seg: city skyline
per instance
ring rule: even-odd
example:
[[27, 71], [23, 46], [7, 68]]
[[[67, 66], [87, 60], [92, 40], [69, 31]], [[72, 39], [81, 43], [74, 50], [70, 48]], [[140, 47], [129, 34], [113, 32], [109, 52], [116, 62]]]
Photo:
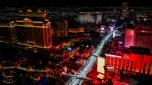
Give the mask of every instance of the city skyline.
[[45, 1], [47, 0], [39, 1], [34, 0], [28, 1], [30, 0], [22, 1], [24, 0], [5, 1], [3, 0], [1, 4], [0, 11], [0, 85], [42, 85], [111, 85], [152, 85], [152, 65], [152, 14], [152, 7], [148, 7], [152, 3], [141, 4], [142, 1], [138, 2], [138, 3], [134, 1], [127, 3], [123, 1], [118, 1], [110, 0], [99, 2], [99, 0], [76, 0], [71, 0], [67, 1], [59, 0]]

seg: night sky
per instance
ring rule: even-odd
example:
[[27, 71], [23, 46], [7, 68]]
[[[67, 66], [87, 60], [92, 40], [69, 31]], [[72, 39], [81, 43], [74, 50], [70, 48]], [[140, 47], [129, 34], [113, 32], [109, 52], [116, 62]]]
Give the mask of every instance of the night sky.
[[131, 0], [127, 1], [123, 0], [119, 1], [121, 0], [0, 0], [1, 7], [2, 6], [49, 6], [47, 7], [57, 6], [72, 7], [87, 6], [99, 7], [106, 6], [120, 6], [123, 1], [124, 3], [124, 1], [129, 3], [130, 6], [152, 6], [152, 1], [148, 0]]

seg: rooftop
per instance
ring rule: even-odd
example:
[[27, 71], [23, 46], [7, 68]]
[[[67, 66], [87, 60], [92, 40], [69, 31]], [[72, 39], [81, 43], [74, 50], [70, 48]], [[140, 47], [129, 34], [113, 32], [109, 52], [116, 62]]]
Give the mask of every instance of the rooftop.
[[147, 55], [151, 55], [150, 49], [148, 48], [136, 47], [131, 46], [129, 49], [129, 52], [136, 54]]

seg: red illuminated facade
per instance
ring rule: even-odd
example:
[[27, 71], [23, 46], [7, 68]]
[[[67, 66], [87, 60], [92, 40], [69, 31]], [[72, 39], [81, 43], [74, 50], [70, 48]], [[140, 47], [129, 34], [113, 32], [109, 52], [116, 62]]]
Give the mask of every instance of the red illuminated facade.
[[108, 67], [112, 67], [116, 69], [118, 71], [124, 70], [137, 73], [141, 73], [145, 74], [152, 75], [152, 56], [148, 55], [144, 55], [136, 54], [130, 53], [132, 54], [125, 54], [121, 56], [106, 54], [106, 62], [105, 66]]
[[149, 27], [149, 29], [146, 29], [147, 27], [143, 28], [131, 29], [126, 29], [125, 36], [125, 47], [130, 48], [128, 47], [133, 46], [140, 47], [149, 48], [151, 51], [152, 53], [152, 31]]

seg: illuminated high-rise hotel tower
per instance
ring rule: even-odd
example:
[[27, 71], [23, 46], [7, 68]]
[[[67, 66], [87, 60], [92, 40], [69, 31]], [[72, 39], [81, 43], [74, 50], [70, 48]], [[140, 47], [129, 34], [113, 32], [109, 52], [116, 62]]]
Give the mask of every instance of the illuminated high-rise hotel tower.
[[34, 12], [31, 10], [27, 10], [27, 12], [21, 12], [19, 17], [15, 22], [15, 27], [17, 42], [18, 45], [21, 45], [26, 46], [32, 48], [50, 48], [52, 45], [52, 32], [53, 34], [51, 27], [51, 23], [48, 18], [47, 13], [48, 12], [44, 12], [40, 11]]

